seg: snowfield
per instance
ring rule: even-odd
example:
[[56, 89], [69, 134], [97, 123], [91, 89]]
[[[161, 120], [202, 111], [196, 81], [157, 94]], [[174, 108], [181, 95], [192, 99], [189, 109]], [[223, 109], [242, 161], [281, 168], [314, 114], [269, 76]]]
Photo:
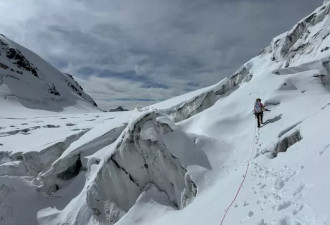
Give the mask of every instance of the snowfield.
[[[246, 63], [231, 76], [212, 86], [143, 108], [127, 112], [98, 112], [86, 103], [64, 107], [64, 111], [52, 112], [48, 108], [28, 109], [14, 101], [2, 100], [7, 107], [0, 116], [0, 225], [62, 225], [66, 224], [85, 225], [109, 224], [124, 225], [211, 225], [215, 224], [234, 225], [330, 225], [330, 85], [330, 2], [326, 2], [287, 32], [277, 37], [257, 56]], [[254, 102], [259, 96], [270, 111], [264, 113], [264, 125], [258, 130], [253, 113]]]

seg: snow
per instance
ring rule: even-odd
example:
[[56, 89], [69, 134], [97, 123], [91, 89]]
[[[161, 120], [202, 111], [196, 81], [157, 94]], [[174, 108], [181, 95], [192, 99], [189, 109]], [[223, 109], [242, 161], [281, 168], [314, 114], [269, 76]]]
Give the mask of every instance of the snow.
[[[330, 132], [329, 51], [323, 50], [330, 40], [328, 22], [330, 3], [326, 3], [288, 32], [275, 38], [260, 54], [246, 63], [231, 76], [217, 84], [145, 108], [127, 112], [81, 112], [79, 107], [71, 106], [60, 112], [52, 112], [40, 109], [26, 109], [17, 104], [6, 110], [26, 110], [27, 114], [8, 114], [0, 119], [0, 224], [12, 225], [23, 224], [35, 225], [80, 224], [93, 225], [98, 224], [135, 225], [183, 225], [220, 224], [226, 210], [234, 198], [247, 170], [247, 174], [237, 197], [222, 223], [228, 225], [247, 224], [266, 225], [330, 225], [329, 189], [330, 161]], [[264, 124], [259, 130], [252, 112], [255, 100], [260, 97], [270, 111], [264, 113]]]
[[202, 89], [178, 96], [168, 100], [146, 107], [142, 110], [146, 111], [151, 110], [159, 110], [169, 115], [170, 118], [175, 122], [179, 122], [192, 116], [202, 111], [207, 108], [211, 107], [217, 100], [227, 94], [234, 89], [233, 85], [227, 77], [215, 85], [210, 86]]
[[52, 111], [63, 112], [67, 108], [75, 108], [81, 111], [99, 112], [93, 99], [87, 95], [71, 75], [61, 73], [56, 69], [31, 51], [10, 40], [4, 36], [0, 34], [0, 103], [4, 109], [2, 112], [6, 115], [12, 113], [8, 109], [15, 109], [14, 113], [23, 115], [27, 112], [33, 112], [27, 109], [36, 109], [46, 111]]
[[[156, 118], [160, 115], [154, 112], [144, 114], [131, 124], [119, 139], [120, 141], [112, 151], [110, 150], [99, 170], [95, 179], [89, 188], [87, 194], [87, 203], [92, 210], [95, 217], [103, 223], [113, 224], [119, 220], [134, 204], [143, 191], [149, 194], [149, 189], [161, 193], [166, 197], [168, 203], [174, 207], [181, 209], [188, 205], [196, 195], [197, 191], [196, 186], [187, 173], [187, 170], [181, 166], [180, 160], [188, 154], [171, 154], [171, 150], [162, 142], [162, 135], [173, 132], [168, 126], [163, 123], [157, 123]], [[107, 188], [112, 186], [111, 191]]]
[[151, 106], [147, 106], [147, 108], [151, 108], [164, 109], [168, 108], [169, 106], [172, 107], [176, 105], [181, 104], [191, 98], [195, 96], [198, 96], [218, 86], [218, 84], [214, 85], [212, 85], [195, 91], [185, 94], [169, 99], [152, 105]]

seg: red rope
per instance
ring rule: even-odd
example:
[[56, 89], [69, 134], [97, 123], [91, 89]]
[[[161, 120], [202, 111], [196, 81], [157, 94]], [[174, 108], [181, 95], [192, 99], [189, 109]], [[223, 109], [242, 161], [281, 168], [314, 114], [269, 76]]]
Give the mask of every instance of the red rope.
[[[234, 198], [230, 204], [225, 211], [225, 213], [222, 218], [220, 225], [222, 225], [224, 221], [224, 219], [225, 219], [228, 212], [236, 200], [241, 190], [244, 183], [245, 182], [249, 167], [250, 161], [252, 157], [252, 153], [254, 152], [255, 144], [255, 138], [253, 141], [253, 145], [250, 158], [247, 164], [246, 170], [244, 176], [244, 177], [238, 189]], [[256, 131], [256, 125], [255, 128], [254, 135], [255, 137]]]
[[222, 225], [227, 214], [229, 210], [232, 206], [236, 200], [242, 187], [244, 182], [245, 182], [245, 180], [248, 170], [249, 166], [249, 162], [248, 162], [244, 176], [244, 177], [240, 185], [234, 198], [230, 204], [227, 208], [223, 217], [221, 221], [220, 225]]

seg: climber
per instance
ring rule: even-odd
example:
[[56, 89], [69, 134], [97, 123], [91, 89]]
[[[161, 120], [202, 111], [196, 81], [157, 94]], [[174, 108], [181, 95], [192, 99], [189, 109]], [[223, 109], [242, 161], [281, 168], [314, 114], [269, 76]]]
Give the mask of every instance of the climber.
[[260, 128], [263, 123], [263, 112], [266, 111], [271, 111], [267, 109], [266, 109], [261, 102], [261, 99], [259, 98], [257, 98], [254, 106], [254, 113], [257, 119], [258, 124], [258, 128]]

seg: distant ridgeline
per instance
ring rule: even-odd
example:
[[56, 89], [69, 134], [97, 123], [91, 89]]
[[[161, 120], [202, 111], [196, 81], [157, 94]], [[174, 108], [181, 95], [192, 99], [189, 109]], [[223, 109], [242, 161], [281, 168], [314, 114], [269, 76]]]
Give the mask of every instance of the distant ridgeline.
[[125, 109], [121, 106], [116, 107], [118, 108], [110, 109], [109, 112], [125, 111], [130, 111], [127, 109]]
[[27, 108], [36, 109], [40, 109], [52, 111], [62, 111], [64, 107], [73, 106], [76, 108], [88, 108], [97, 109], [97, 105], [93, 99], [83, 91], [83, 89], [74, 79], [71, 75], [62, 73], [34, 53], [29, 50], [10, 40], [3, 35], [0, 35], [0, 100], [4, 101], [4, 103], [10, 103], [17, 102]]

